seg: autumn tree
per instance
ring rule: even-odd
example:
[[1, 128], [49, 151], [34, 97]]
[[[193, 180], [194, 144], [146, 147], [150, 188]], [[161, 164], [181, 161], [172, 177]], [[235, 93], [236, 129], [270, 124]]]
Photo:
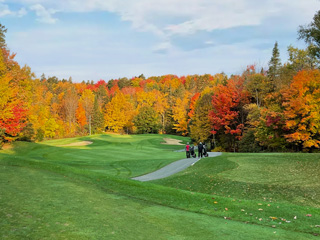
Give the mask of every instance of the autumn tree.
[[269, 91], [268, 86], [268, 80], [266, 76], [262, 73], [256, 72], [256, 67], [253, 65], [247, 67], [246, 71], [242, 74], [243, 79], [244, 77], [244, 82], [245, 88], [250, 94], [255, 101], [255, 102], [259, 108], [263, 103], [263, 101], [265, 97]]
[[178, 98], [177, 97], [176, 102], [172, 110], [172, 114], [174, 121], [174, 128], [172, 128], [176, 130], [176, 132], [181, 133], [181, 135], [185, 136], [189, 134], [188, 127], [188, 118], [189, 98], [190, 94], [186, 94], [182, 99]]
[[95, 91], [95, 95], [97, 98], [98, 104], [101, 109], [102, 109], [106, 106], [105, 105], [109, 100], [109, 94], [107, 90], [106, 84], [104, 80], [99, 80], [95, 85], [96, 89]]
[[152, 107], [155, 104], [156, 100], [156, 96], [154, 91], [147, 92], [143, 91], [136, 93], [136, 98], [137, 104], [138, 109], [144, 106], [148, 106]]
[[169, 107], [168, 99], [167, 98], [167, 94], [161, 93], [161, 92], [157, 90], [153, 90], [154, 95], [155, 97], [155, 101], [153, 105], [153, 107], [160, 117], [161, 127], [161, 131], [162, 133], [165, 132], [166, 126], [166, 114]]
[[209, 112], [210, 118], [212, 125], [212, 133], [215, 134], [219, 133], [226, 136], [230, 138], [228, 141], [229, 147], [232, 145], [234, 152], [236, 149], [236, 141], [241, 139], [242, 134], [244, 129], [245, 117], [245, 112], [243, 106], [248, 103], [248, 92], [244, 88], [243, 82], [243, 78], [235, 76], [228, 81], [227, 85], [218, 85], [214, 92], [212, 99], [212, 104], [213, 110]]
[[129, 97], [124, 95], [122, 92], [118, 91], [109, 103], [106, 105], [104, 117], [105, 121], [105, 126], [106, 128], [115, 132], [122, 132], [123, 130], [127, 130], [127, 132], [132, 131], [132, 129], [133, 125], [132, 120], [135, 114], [133, 105], [130, 101]]
[[283, 105], [285, 108], [284, 112], [285, 120], [285, 126], [290, 133], [286, 134], [285, 137], [288, 142], [295, 143], [300, 149], [305, 148], [311, 149], [312, 148], [320, 148], [320, 70], [306, 70], [300, 72], [295, 76], [289, 89], [283, 91], [284, 101]]
[[83, 104], [80, 100], [78, 103], [78, 107], [76, 111], [76, 118], [82, 132], [84, 129], [84, 127], [87, 123], [86, 113], [84, 107], [83, 108]]
[[190, 102], [188, 115], [189, 117], [189, 121], [193, 121], [192, 120], [195, 114], [195, 110], [197, 102], [201, 94], [199, 93], [195, 93], [197, 94], [193, 94], [195, 95], [191, 97]]
[[89, 130], [89, 134], [91, 135], [92, 131], [91, 132], [92, 122], [92, 117], [94, 106], [94, 95], [92, 91], [88, 89], [86, 89], [82, 94], [79, 101], [82, 105], [83, 108], [85, 112], [86, 122], [88, 126]]
[[19, 134], [26, 125], [26, 117], [27, 111], [25, 103], [19, 95], [19, 91], [18, 82], [14, 79], [12, 75], [15, 74], [9, 69], [11, 68], [10, 64], [16, 64], [10, 60], [15, 56], [9, 54], [8, 50], [2, 48], [0, 51], [0, 115], [0, 127], [1, 131], [0, 140], [0, 147], [2, 146], [3, 142], [12, 141], [17, 138]]
[[78, 106], [78, 102], [79, 98], [75, 88], [73, 87], [69, 88], [71, 89], [67, 89], [65, 94], [64, 101], [64, 107], [67, 123], [68, 121], [69, 126], [69, 130], [70, 132], [72, 131], [72, 127], [76, 121], [76, 111]]

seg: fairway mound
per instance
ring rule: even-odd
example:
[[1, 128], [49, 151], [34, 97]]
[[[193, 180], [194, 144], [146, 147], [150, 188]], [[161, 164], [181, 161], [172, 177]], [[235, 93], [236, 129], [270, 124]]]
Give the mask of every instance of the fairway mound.
[[176, 145], [185, 145], [180, 143], [182, 140], [179, 140], [170, 138], [163, 138], [163, 139], [165, 142], [161, 144]]
[[59, 145], [63, 147], [70, 146], [84, 146], [92, 144], [94, 142], [88, 141], [83, 141], [81, 142], [77, 142], [64, 145]]

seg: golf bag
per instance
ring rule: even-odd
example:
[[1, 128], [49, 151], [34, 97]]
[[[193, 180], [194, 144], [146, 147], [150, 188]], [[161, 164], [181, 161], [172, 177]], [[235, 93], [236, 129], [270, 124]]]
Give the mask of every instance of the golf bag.
[[208, 157], [208, 153], [207, 152], [206, 147], [207, 146], [203, 145], [203, 155], [204, 157]]
[[190, 149], [190, 153], [193, 158], [196, 158], [196, 154], [195, 153], [193, 145]]

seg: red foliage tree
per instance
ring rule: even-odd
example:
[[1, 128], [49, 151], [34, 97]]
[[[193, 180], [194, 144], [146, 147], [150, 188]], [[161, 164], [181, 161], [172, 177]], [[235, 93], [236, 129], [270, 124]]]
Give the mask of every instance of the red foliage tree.
[[212, 123], [213, 130], [212, 133], [215, 134], [220, 130], [223, 130], [225, 134], [230, 134], [236, 136], [237, 139], [240, 139], [241, 137], [244, 126], [244, 115], [243, 106], [249, 102], [249, 96], [248, 92], [244, 90], [243, 79], [239, 77], [235, 77], [228, 81], [227, 85], [218, 85], [212, 98], [213, 110], [209, 112], [209, 116]]

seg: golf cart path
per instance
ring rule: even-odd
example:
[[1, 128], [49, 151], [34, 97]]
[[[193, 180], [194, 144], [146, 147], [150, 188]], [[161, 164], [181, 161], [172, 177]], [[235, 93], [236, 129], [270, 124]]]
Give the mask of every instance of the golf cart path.
[[[165, 178], [166, 177], [170, 176], [183, 170], [194, 164], [202, 158], [187, 158], [185, 159], [179, 160], [168, 165], [154, 172], [144, 175], [132, 178], [134, 180], [143, 181], [141, 182]], [[209, 157], [214, 157], [219, 156], [223, 153], [219, 152], [208, 152]]]

